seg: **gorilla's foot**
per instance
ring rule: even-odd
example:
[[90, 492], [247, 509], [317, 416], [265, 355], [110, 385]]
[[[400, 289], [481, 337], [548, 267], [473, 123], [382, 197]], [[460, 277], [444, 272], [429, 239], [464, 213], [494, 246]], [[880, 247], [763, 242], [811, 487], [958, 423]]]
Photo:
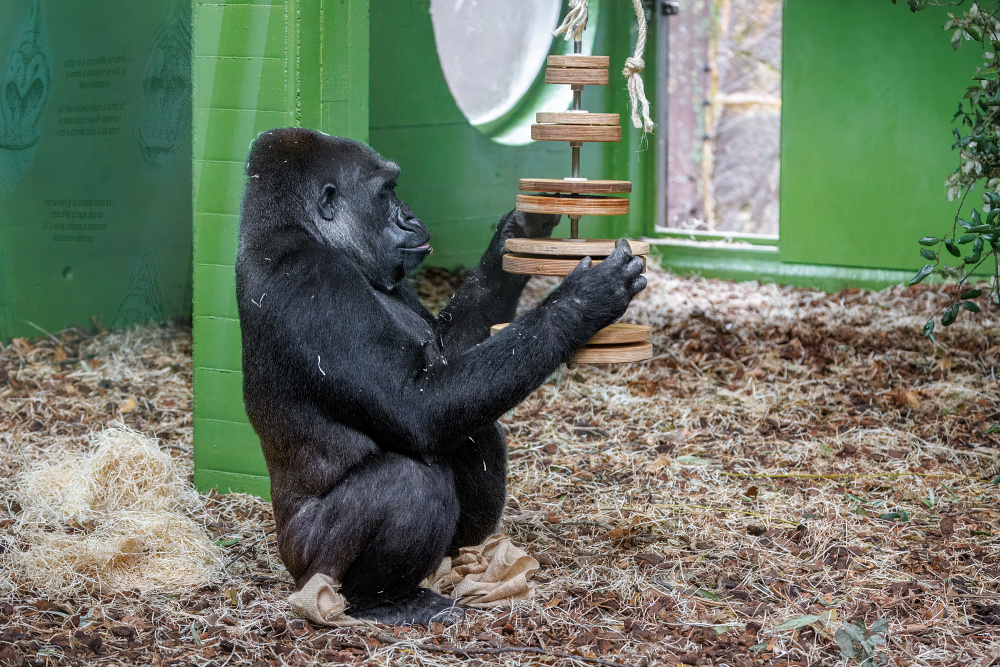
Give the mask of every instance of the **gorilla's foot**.
[[404, 598], [390, 602], [380, 602], [367, 605], [349, 606], [347, 613], [356, 618], [372, 620], [389, 625], [429, 624], [436, 621], [450, 626], [465, 617], [465, 613], [455, 601], [426, 589], [420, 588]]

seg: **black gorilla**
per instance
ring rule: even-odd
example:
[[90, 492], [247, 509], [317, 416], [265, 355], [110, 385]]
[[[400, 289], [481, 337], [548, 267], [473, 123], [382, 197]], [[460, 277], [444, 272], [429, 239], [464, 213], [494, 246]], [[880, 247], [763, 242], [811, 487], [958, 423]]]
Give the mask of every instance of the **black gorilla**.
[[[605, 262], [592, 266], [588, 257], [541, 305], [513, 320], [516, 304], [528, 277], [504, 273], [500, 265], [504, 241], [513, 236], [549, 236], [559, 217], [508, 213], [502, 220], [478, 267], [437, 318], [429, 314], [405, 278], [430, 251], [428, 230], [394, 191], [400, 168], [360, 142], [298, 128], [262, 132], [251, 148], [236, 264], [236, 285], [242, 333], [245, 407], [264, 451], [269, 471], [280, 555], [299, 587], [318, 572], [340, 581], [351, 615], [391, 623], [425, 622], [449, 609], [454, 602], [417, 586], [449, 554], [482, 541], [497, 529], [506, 496], [506, 444], [496, 420], [526, 397], [599, 330], [621, 316], [633, 296], [645, 287], [641, 259], [633, 258], [624, 240]], [[488, 336], [491, 323], [514, 322], [495, 337]]]

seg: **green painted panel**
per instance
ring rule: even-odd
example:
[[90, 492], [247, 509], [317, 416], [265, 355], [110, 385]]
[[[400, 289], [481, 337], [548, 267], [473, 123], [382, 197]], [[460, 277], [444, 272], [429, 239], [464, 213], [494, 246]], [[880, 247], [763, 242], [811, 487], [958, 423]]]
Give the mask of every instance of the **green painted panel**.
[[781, 256], [784, 261], [832, 265], [913, 270], [925, 262], [918, 256], [917, 238], [950, 229], [956, 206], [947, 201], [944, 180], [956, 164], [957, 156], [951, 149], [951, 118], [978, 62], [974, 47], [953, 51], [943, 27], [947, 11], [935, 8], [913, 15], [903, 3], [895, 6], [886, 0], [787, 0], [784, 12], [781, 209]]
[[195, 77], [201, 86], [206, 87], [204, 98], [200, 93], [195, 102], [199, 105], [204, 101], [206, 106], [218, 109], [238, 109], [272, 111], [286, 111], [287, 94], [286, 81], [286, 66], [283, 60], [255, 58], [227, 58], [201, 57], [196, 55], [192, 65]]
[[93, 319], [116, 328], [189, 314], [191, 251], [191, 125], [190, 20], [186, 6], [173, 0], [81, 2], [66, 0], [10, 0], [0, 4], [0, 112], [0, 332], [0, 339], [39, 333], [27, 321], [53, 331], [74, 325], [89, 329]]
[[194, 367], [217, 370], [238, 371], [242, 370], [241, 353], [241, 340], [239, 320], [216, 317], [194, 317], [194, 326], [200, 331], [194, 350]]
[[194, 217], [194, 224], [198, 230], [198, 234], [195, 239], [195, 255], [201, 263], [234, 266], [238, 241], [239, 216], [234, 214], [197, 213]]
[[247, 475], [264, 476], [268, 474], [260, 446], [248, 447], [244, 443], [257, 442], [256, 434], [248, 423], [239, 423], [206, 419], [195, 419], [194, 429], [198, 444], [195, 454], [195, 468], [224, 471]]
[[240, 161], [228, 162], [201, 162], [198, 166], [198, 173], [195, 182], [195, 211], [202, 213], [231, 214], [238, 215], [245, 184], [245, 154]]
[[201, 160], [217, 161], [240, 161], [245, 159], [249, 149], [249, 141], [260, 132], [284, 125], [287, 117], [283, 112], [273, 112], [225, 109], [195, 108], [194, 113], [195, 121], [194, 154], [200, 156]]
[[286, 46], [284, 33], [285, 21], [285, 7], [272, 5], [256, 6], [250, 5], [240, 6], [194, 5], [193, 17], [199, 28], [195, 35], [195, 51], [200, 54], [212, 54], [218, 57], [245, 58], [249, 56], [284, 59]]
[[248, 493], [270, 501], [270, 482], [268, 477], [262, 476], [245, 475], [214, 470], [206, 470], [195, 468], [194, 481], [196, 488], [203, 492], [216, 489], [223, 493]]
[[248, 422], [243, 405], [242, 394], [242, 372], [214, 370], [210, 368], [201, 368], [195, 367], [194, 375], [195, 418]]
[[195, 317], [208, 316], [238, 319], [238, 312], [235, 291], [235, 275], [233, 267], [221, 265], [210, 265], [194, 263], [194, 282], [200, 287], [194, 296], [193, 313]]

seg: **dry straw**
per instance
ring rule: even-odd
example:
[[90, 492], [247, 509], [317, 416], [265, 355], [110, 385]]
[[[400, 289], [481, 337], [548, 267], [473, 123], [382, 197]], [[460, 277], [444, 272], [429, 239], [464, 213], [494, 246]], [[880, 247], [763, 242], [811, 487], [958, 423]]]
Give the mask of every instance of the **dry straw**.
[[194, 588], [211, 582], [219, 571], [220, 553], [201, 526], [185, 515], [200, 505], [197, 494], [184, 479], [181, 467], [157, 446], [156, 440], [118, 424], [91, 437], [91, 450], [85, 454], [61, 453], [57, 458], [26, 470], [19, 481], [16, 497], [23, 509], [16, 528], [19, 539], [5, 555], [11, 570], [21, 582], [54, 594], [67, 595], [85, 590], [93, 592], [140, 591], [174, 591]]

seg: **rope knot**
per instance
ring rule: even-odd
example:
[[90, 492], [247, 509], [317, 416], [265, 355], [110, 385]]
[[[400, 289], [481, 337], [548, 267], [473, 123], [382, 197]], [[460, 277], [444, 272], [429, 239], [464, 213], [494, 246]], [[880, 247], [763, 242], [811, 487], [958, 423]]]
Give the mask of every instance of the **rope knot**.
[[622, 73], [624, 77], [629, 77], [640, 74], [646, 66], [642, 57], [631, 56], [626, 59], [624, 68]]

